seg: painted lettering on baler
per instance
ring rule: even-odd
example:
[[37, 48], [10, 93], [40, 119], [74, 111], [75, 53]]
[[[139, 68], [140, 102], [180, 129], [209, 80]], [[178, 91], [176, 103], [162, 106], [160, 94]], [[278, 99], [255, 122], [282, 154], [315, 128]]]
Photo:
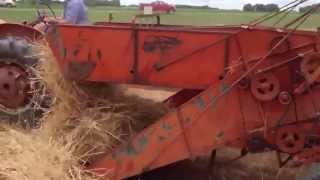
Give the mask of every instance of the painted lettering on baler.
[[68, 65], [67, 64], [66, 76], [68, 79], [82, 81], [80, 80], [84, 80], [88, 78], [94, 70], [96, 66], [96, 62], [92, 61], [86, 61], [82, 62], [74, 61], [70, 61]]
[[144, 43], [143, 48], [144, 51], [150, 53], [155, 52], [153, 51], [159, 50], [162, 52], [166, 51], [172, 48], [181, 44], [181, 41], [175, 37], [165, 36], [149, 36], [151, 37], [147, 37]]

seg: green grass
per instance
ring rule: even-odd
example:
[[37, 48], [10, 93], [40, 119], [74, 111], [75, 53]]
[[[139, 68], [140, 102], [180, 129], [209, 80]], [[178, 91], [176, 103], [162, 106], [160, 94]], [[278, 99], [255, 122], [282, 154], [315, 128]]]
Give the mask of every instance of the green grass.
[[[205, 25], [228, 24], [241, 24], [246, 23], [258, 17], [263, 15], [263, 13], [247, 13], [239, 11], [221, 11], [206, 9], [178, 9], [176, 14], [168, 15], [164, 15], [161, 17], [162, 23], [167, 24], [190, 25]], [[134, 8], [127, 8], [105, 7], [90, 7], [89, 12], [90, 22], [105, 21], [107, 18], [109, 13], [113, 13], [114, 21], [121, 22], [129, 22], [135, 14], [140, 13]], [[21, 7], [9, 9], [5, 8], [0, 8], [0, 19], [2, 19], [13, 22], [31, 21], [36, 18], [36, 8], [29, 6], [19, 6]], [[320, 15], [312, 15], [308, 21], [303, 24], [302, 28], [307, 29], [314, 29], [320, 26]], [[62, 15], [62, 7], [57, 5], [53, 7], [57, 15]], [[299, 13], [292, 13], [283, 24], [299, 16]], [[268, 25], [272, 25], [276, 20], [265, 23]]]

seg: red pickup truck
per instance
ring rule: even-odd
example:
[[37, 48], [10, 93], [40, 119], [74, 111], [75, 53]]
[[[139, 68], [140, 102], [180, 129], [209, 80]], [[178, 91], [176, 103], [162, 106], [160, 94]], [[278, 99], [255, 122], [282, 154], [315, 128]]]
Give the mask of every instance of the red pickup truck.
[[150, 6], [151, 6], [154, 12], [165, 12], [169, 14], [170, 13], [172, 13], [176, 11], [176, 9], [175, 5], [172, 5], [162, 1], [154, 1], [156, 2], [148, 3], [141, 3], [140, 6], [140, 10], [143, 11], [145, 7]]

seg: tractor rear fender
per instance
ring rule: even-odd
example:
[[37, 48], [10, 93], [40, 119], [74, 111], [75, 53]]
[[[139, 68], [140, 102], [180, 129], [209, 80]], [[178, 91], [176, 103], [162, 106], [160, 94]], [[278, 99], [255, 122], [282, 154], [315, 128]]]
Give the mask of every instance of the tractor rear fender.
[[43, 36], [42, 32], [39, 31], [30, 26], [25, 25], [21, 24], [5, 23], [1, 24], [0, 22], [0, 37], [3, 37], [10, 36], [23, 38], [29, 41], [33, 41], [40, 40]]

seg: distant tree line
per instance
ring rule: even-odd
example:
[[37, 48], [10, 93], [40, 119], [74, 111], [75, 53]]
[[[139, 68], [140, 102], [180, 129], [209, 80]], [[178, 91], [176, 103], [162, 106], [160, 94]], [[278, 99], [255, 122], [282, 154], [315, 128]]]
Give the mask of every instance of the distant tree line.
[[[314, 4], [312, 5], [311, 5], [299, 8], [299, 12], [303, 13], [308, 11], [312, 9], [313, 8], [314, 8], [320, 4]], [[317, 9], [316, 13], [320, 13], [320, 9]]]
[[279, 6], [276, 4], [253, 4], [255, 5], [251, 4], [245, 4], [243, 8], [243, 11], [248, 12], [275, 12], [280, 10]]
[[85, 3], [89, 6], [118, 6], [119, 8], [120, 4], [120, 0], [85, 0]]
[[184, 8], [188, 9], [186, 8], [195, 9], [206, 9], [219, 10], [218, 8], [214, 8], [209, 6], [199, 6], [185, 5], [176, 5], [177, 8]]

